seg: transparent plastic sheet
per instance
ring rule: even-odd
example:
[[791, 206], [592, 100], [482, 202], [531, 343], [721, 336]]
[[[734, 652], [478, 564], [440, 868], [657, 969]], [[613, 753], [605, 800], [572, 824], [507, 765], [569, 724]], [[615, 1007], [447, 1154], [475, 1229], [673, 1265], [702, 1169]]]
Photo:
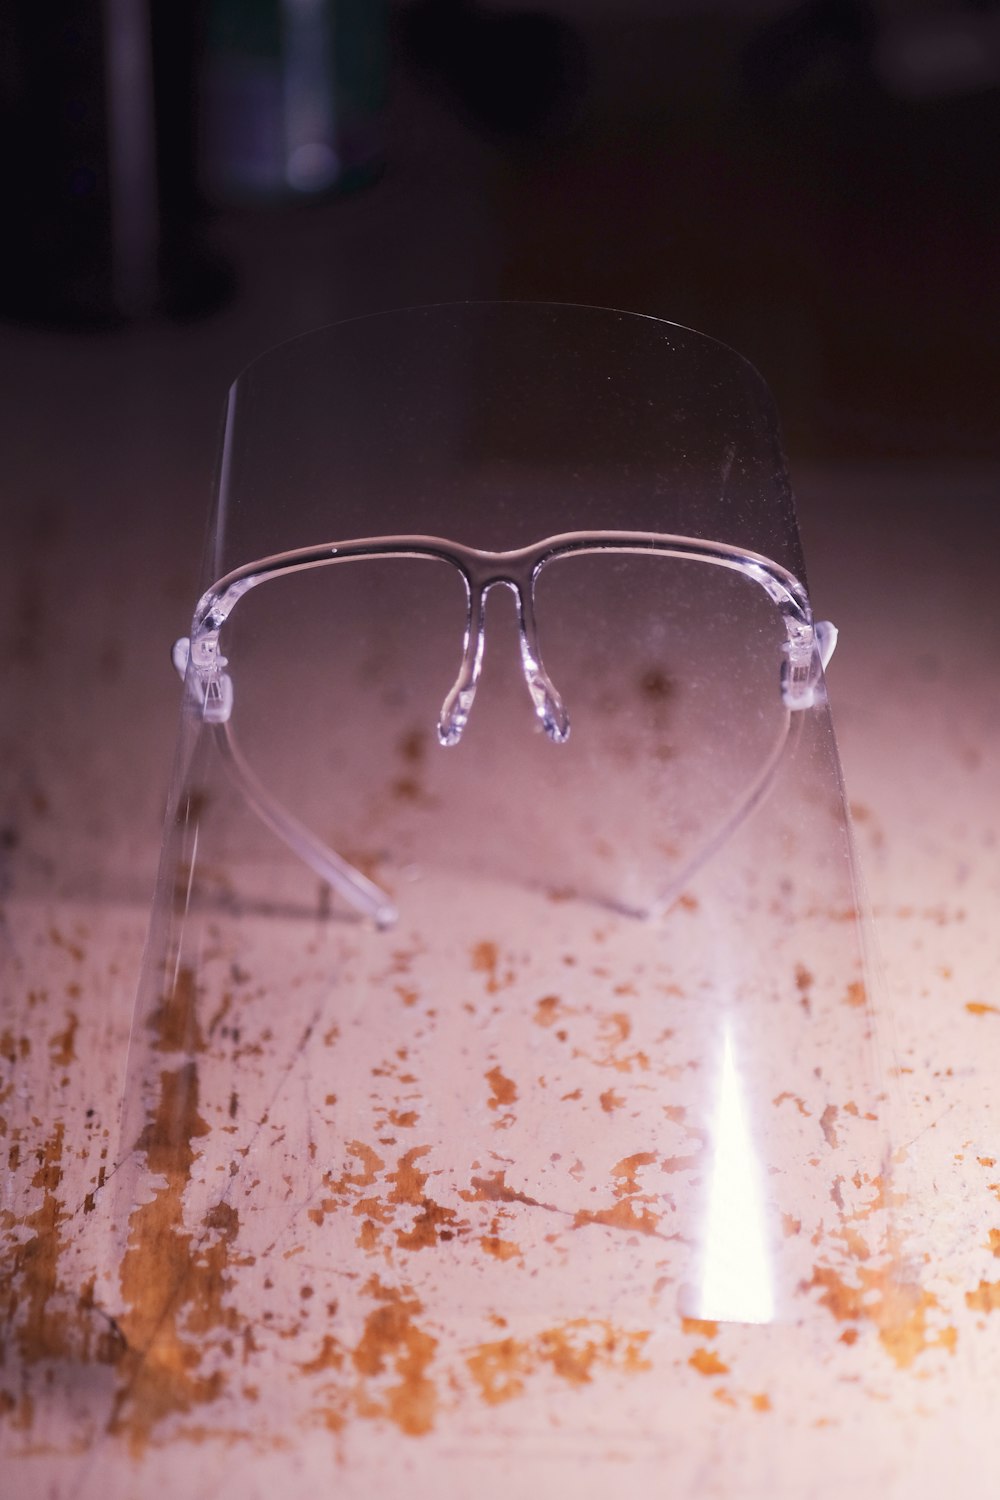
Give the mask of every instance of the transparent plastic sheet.
[[[202, 602], [177, 664], [187, 671], [176, 776], [129, 1064], [121, 1165], [107, 1197], [118, 1249], [103, 1295], [123, 1340], [112, 1433], [139, 1454], [198, 1432], [239, 1440], [256, 1462], [292, 1443], [303, 1476], [336, 1461], [341, 1494], [370, 1493], [406, 1469], [420, 1493], [500, 1492], [513, 1471], [575, 1479], [576, 1493], [607, 1493], [607, 1463], [652, 1495], [668, 1475], [683, 1493], [803, 1479], [746, 1431], [721, 1447], [704, 1420], [707, 1400], [758, 1415], [808, 1381], [866, 1378], [883, 1361], [904, 1361], [922, 1311], [893, 1254], [885, 1099], [842, 785], [800, 548], [769, 397], [749, 365], [709, 339], [654, 320], [592, 309], [477, 305], [393, 314], [337, 327], [275, 350], [240, 376], [230, 398]], [[467, 584], [452, 561], [408, 546], [277, 571], [240, 595], [202, 655], [216, 582], [249, 565], [305, 549], [398, 538], [435, 538], [490, 558], [567, 536], [598, 542], [554, 551], [531, 579], [535, 655], [527, 654], [516, 569], [488, 562], [480, 675], [456, 744], [441, 743], [461, 663], [476, 655]], [[767, 580], [780, 575], [799, 586], [812, 632], [802, 686], [789, 685], [790, 623]], [[655, 538], [711, 543], [743, 558], [724, 565]], [[242, 1462], [234, 1456], [221, 1490], [246, 1493]]]

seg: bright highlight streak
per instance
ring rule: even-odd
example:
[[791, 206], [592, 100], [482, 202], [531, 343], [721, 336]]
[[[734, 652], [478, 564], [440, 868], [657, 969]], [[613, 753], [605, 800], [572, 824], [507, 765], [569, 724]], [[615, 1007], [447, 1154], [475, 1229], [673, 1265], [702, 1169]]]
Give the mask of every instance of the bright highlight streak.
[[726, 1028], [714, 1137], [714, 1157], [707, 1217], [701, 1289], [700, 1317], [707, 1320], [762, 1324], [772, 1321], [774, 1312], [771, 1272], [760, 1188], [759, 1166], [748, 1127], [730, 1033]]

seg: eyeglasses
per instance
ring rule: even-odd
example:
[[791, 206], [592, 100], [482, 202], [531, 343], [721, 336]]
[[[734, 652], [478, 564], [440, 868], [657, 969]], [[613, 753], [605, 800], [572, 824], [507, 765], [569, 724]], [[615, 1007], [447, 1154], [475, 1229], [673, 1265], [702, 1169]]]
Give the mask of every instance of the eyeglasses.
[[[781, 701], [790, 715], [814, 706], [822, 692], [823, 673], [836, 647], [837, 629], [828, 621], [814, 621], [805, 587], [791, 572], [762, 555], [725, 544], [676, 535], [623, 531], [564, 533], [512, 551], [482, 551], [435, 537], [417, 535], [360, 539], [293, 550], [250, 562], [220, 578], [198, 601], [190, 635], [175, 642], [172, 659], [203, 720], [221, 730], [219, 740], [230, 774], [262, 821], [358, 911], [385, 927], [396, 920], [397, 910], [384, 891], [322, 841], [275, 799], [251, 769], [237, 743], [233, 728], [234, 684], [219, 636], [239, 600], [262, 582], [335, 564], [383, 559], [425, 559], [443, 563], [459, 573], [466, 601], [464, 635], [459, 670], [438, 714], [437, 739], [444, 748], [459, 744], [473, 708], [484, 659], [486, 628], [485, 600], [495, 587], [507, 588], [515, 596], [521, 669], [535, 716], [548, 739], [558, 746], [569, 740], [572, 709], [545, 668], [536, 605], [536, 586], [542, 573], [570, 557], [612, 553], [697, 561], [740, 574], [758, 585], [776, 606], [785, 630], [777, 686]], [[774, 766], [770, 762], [737, 811], [737, 822], [760, 800]]]

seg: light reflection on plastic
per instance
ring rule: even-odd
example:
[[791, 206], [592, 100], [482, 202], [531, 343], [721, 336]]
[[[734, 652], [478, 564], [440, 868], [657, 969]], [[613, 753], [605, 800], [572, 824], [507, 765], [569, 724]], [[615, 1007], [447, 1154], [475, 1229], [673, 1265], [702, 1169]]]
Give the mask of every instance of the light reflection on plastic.
[[700, 1292], [700, 1317], [706, 1320], [765, 1324], [774, 1318], [774, 1304], [765, 1220], [760, 1189], [759, 1165], [748, 1125], [730, 1029], [726, 1027], [714, 1133], [714, 1155], [705, 1234], [705, 1249]]

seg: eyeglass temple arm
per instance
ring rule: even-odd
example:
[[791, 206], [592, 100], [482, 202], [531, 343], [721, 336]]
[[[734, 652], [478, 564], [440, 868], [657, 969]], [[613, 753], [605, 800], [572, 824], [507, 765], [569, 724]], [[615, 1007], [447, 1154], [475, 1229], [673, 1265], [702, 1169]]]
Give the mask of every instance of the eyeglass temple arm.
[[[199, 700], [203, 717], [215, 730], [216, 741], [228, 773], [257, 816], [300, 858], [323, 880], [362, 915], [372, 918], [378, 927], [392, 926], [398, 918], [397, 908], [383, 890], [318, 838], [271, 794], [249, 766], [238, 745], [231, 721], [232, 695], [231, 680], [223, 670], [227, 659], [218, 656], [219, 675], [212, 684], [199, 684]], [[184, 681], [188, 677], [189, 641], [183, 637], [173, 647], [173, 663]]]

